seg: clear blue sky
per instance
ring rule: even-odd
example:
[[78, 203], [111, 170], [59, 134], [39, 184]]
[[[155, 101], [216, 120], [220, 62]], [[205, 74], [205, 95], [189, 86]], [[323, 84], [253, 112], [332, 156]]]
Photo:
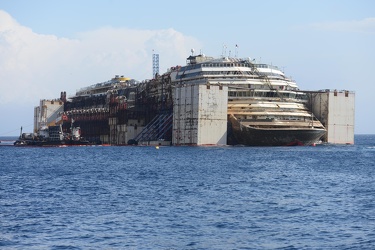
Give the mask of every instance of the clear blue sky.
[[152, 50], [160, 54], [160, 73], [165, 72], [168, 67], [184, 64], [191, 48], [210, 56], [220, 56], [224, 43], [233, 54], [237, 43], [239, 57], [250, 57], [279, 66], [298, 83], [301, 90], [335, 89], [356, 91], [356, 134], [375, 134], [375, 121], [374, 100], [375, 84], [372, 72], [375, 65], [375, 1], [367, 0], [345, 1], [314, 0], [252, 1], [130, 1], [112, 0], [105, 1], [93, 0], [87, 1], [5, 0], [0, 2], [0, 113], [2, 120], [0, 127], [0, 135], [18, 135], [20, 126], [24, 126], [24, 131], [33, 131], [33, 108], [38, 105], [40, 99], [58, 98], [61, 91], [67, 91], [68, 95], [73, 95], [78, 88], [108, 80], [116, 74], [123, 75], [140, 80], [149, 79], [152, 74]]

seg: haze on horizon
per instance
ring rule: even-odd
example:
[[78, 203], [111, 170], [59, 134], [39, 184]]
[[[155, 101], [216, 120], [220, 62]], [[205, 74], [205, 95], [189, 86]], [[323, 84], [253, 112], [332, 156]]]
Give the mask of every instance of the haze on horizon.
[[160, 54], [160, 73], [164, 73], [169, 67], [184, 64], [192, 48], [207, 55], [216, 57], [222, 54], [223, 45], [227, 46], [227, 53], [235, 54], [235, 45], [238, 44], [238, 57], [249, 57], [278, 66], [296, 81], [301, 90], [333, 89], [354, 91], [356, 95], [356, 134], [375, 134], [375, 113], [372, 109], [375, 86], [372, 76], [372, 69], [375, 64], [375, 2], [362, 0], [356, 1], [264, 1], [235, 1], [231, 4], [225, 3], [191, 1], [183, 9], [173, 1], [127, 3], [117, 0], [106, 3], [99, 1], [72, 1], [56, 2], [15, 0], [0, 4], [0, 113], [3, 118], [0, 128], [0, 136], [18, 135], [21, 125], [28, 131], [32, 131], [34, 106], [39, 105], [39, 100], [58, 98], [61, 91], [66, 91], [70, 97], [80, 88], [111, 79], [115, 75], [123, 75], [140, 81], [152, 78], [152, 53]]

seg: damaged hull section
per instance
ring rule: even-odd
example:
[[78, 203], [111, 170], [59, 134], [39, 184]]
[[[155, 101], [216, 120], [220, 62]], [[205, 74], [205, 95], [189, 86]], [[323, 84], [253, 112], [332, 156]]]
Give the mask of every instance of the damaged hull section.
[[235, 145], [239, 144], [249, 146], [306, 146], [313, 145], [320, 140], [320, 139], [327, 131], [323, 128], [287, 128], [283, 127], [265, 128], [258, 128], [250, 126], [243, 125], [237, 120], [232, 116], [230, 116], [228, 126], [228, 144]]

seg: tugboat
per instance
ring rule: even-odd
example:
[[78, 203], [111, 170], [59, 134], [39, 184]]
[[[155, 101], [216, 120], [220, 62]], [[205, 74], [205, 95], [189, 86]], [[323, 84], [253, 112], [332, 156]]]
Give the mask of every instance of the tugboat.
[[14, 142], [14, 146], [79, 146], [88, 145], [91, 143], [84, 139], [81, 135], [80, 127], [71, 127], [71, 133], [63, 133], [62, 126], [60, 125], [53, 126], [44, 126], [39, 129], [37, 133], [22, 133], [22, 126], [21, 131], [19, 139]]

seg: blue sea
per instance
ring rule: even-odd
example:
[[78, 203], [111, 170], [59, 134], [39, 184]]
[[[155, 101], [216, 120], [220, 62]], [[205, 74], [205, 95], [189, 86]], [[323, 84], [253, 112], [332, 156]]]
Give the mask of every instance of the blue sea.
[[115, 146], [26, 148], [18, 148], [11, 146], [0, 146], [0, 249], [318, 249], [375, 249], [375, 135], [355, 135], [355, 145], [318, 145], [314, 147], [178, 147]]

